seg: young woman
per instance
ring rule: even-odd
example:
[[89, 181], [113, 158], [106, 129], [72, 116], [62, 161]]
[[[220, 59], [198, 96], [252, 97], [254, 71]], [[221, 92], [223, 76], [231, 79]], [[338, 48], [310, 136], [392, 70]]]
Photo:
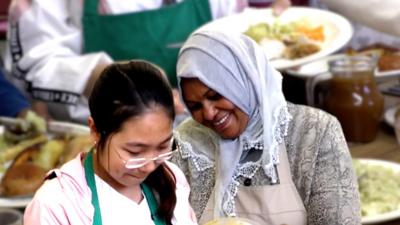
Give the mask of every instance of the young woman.
[[80, 224], [104, 224], [157, 224], [196, 224], [196, 220], [188, 202], [189, 188], [182, 172], [173, 164], [166, 161], [174, 154], [176, 150], [173, 144], [172, 126], [174, 117], [173, 99], [171, 89], [164, 75], [160, 69], [149, 63], [142, 61], [133, 61], [123, 64], [112, 64], [105, 69], [96, 83], [89, 99], [90, 113], [89, 124], [95, 145], [87, 154], [82, 153], [77, 157], [60, 168], [52, 172], [26, 209], [24, 217], [24, 224], [52, 224]]
[[173, 159], [188, 177], [192, 191], [190, 197], [190, 201], [201, 224], [216, 217], [227, 216], [236, 216], [248, 218], [262, 224], [276, 225], [285, 224], [293, 225], [360, 224], [360, 211], [356, 177], [352, 167], [352, 160], [338, 120], [325, 112], [309, 107], [287, 103], [281, 89], [282, 76], [271, 67], [263, 50], [253, 41], [241, 34], [226, 34], [215, 32], [200, 31], [191, 35], [181, 50], [178, 60], [177, 71], [182, 97], [194, 120], [187, 120], [177, 127], [177, 141], [181, 147], [179, 154], [175, 154]]

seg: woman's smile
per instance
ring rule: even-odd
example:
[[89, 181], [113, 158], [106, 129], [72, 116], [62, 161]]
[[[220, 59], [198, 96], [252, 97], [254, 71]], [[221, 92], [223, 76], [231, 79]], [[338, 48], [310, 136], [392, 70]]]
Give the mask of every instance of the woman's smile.
[[219, 133], [228, 128], [230, 124], [230, 117], [231, 119], [230, 113], [228, 113], [220, 119], [213, 122], [214, 131], [215, 130], [219, 132]]

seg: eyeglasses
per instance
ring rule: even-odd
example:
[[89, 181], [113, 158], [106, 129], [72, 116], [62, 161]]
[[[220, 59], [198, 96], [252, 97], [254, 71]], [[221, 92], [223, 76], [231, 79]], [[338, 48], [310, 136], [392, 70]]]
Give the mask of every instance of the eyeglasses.
[[157, 164], [160, 164], [167, 160], [169, 160], [178, 149], [176, 146], [175, 141], [171, 140], [172, 144], [171, 149], [171, 151], [164, 153], [152, 158], [143, 158], [145, 157], [137, 158], [132, 158], [128, 160], [125, 160], [123, 159], [118, 151], [117, 152], [118, 157], [124, 162], [125, 166], [125, 168], [130, 169], [136, 169], [144, 166], [150, 162], [153, 161]]

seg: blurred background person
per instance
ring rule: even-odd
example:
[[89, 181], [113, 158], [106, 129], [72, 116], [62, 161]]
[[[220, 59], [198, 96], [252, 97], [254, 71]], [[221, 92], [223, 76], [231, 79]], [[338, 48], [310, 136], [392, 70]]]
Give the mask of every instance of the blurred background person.
[[[247, 5], [247, 0], [131, 0], [127, 1], [109, 0], [69, 0], [65, 1], [41, 0], [13, 0], [10, 5], [8, 35], [9, 46], [6, 56], [6, 67], [21, 88], [27, 84], [27, 90], [35, 101], [42, 101], [37, 105], [43, 110], [49, 110], [49, 114], [56, 119], [77, 121], [84, 124], [88, 115], [87, 98], [100, 71], [108, 64], [115, 60], [126, 60], [138, 58], [148, 60], [160, 66], [164, 69], [172, 85], [176, 85], [175, 70], [177, 53], [182, 43], [191, 32], [208, 21], [242, 11]], [[281, 3], [288, 0], [276, 0]]]
[[13, 117], [20, 117], [24, 115], [29, 108], [30, 110], [30, 104], [27, 98], [23, 95], [21, 91], [19, 90], [11, 83], [4, 77], [3, 71], [4, 70], [0, 69], [0, 103], [1, 101], [0, 108], [0, 116]]
[[376, 30], [395, 36], [400, 37], [400, 27], [396, 21], [400, 21], [400, 1], [396, 0], [385, 0], [381, 1], [371, 0], [365, 0], [361, 2], [348, 1], [344, 0], [319, 0], [323, 3], [326, 4], [328, 8], [343, 15], [347, 18], [359, 23], [366, 25]]
[[359, 1], [333, 0], [310, 0], [310, 6], [326, 9], [336, 12], [351, 20], [354, 30], [353, 36], [347, 46], [357, 50], [370, 46], [377, 45], [384, 45], [393, 48], [400, 48], [400, 26], [398, 26], [398, 21], [400, 21], [400, 1], [396, 0], [389, 0], [377, 1], [373, 0]]
[[[36, 111], [35, 110], [30, 103], [28, 98], [18, 89], [11, 83], [6, 79], [1, 68], [0, 69], [0, 117], [10, 117], [21, 118], [25, 121], [11, 126], [20, 132], [24, 131], [33, 130], [41, 132], [45, 132], [46, 128], [46, 119], [48, 119], [47, 115]], [[3, 120], [0, 125], [2, 125]]]

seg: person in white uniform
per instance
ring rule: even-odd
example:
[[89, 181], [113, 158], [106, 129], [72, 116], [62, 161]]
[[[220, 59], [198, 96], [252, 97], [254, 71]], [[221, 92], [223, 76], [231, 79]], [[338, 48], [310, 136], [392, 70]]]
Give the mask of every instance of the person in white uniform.
[[165, 76], [159, 68], [145, 61], [133, 61], [123, 64], [113, 64], [107, 67], [96, 82], [89, 100], [90, 113], [89, 124], [95, 145], [88, 153], [82, 153], [59, 169], [53, 170], [25, 210], [24, 219], [24, 225], [38, 224], [43, 225], [126, 225], [131, 224], [152, 225], [193, 225], [197, 224], [193, 211], [188, 201], [189, 187], [184, 175], [176, 165], [167, 161], [176, 152], [172, 127], [174, 116], [173, 98], [171, 88]]
[[191, 35], [180, 51], [177, 67], [178, 83], [183, 100], [193, 117], [178, 125], [176, 138], [180, 151], [172, 159], [183, 171], [187, 178], [191, 188], [190, 201], [200, 224], [218, 217], [236, 216], [251, 219], [259, 224], [278, 225], [284, 224], [295, 225], [360, 224], [360, 207], [356, 176], [352, 166], [352, 159], [339, 122], [335, 117], [321, 110], [305, 106], [291, 104], [285, 100], [282, 90], [282, 76], [269, 64], [265, 52], [253, 40], [242, 34], [233, 34], [214, 31], [198, 31]]
[[[33, 107], [37, 106], [37, 110], [46, 114], [47, 106], [50, 115], [44, 116], [60, 120], [69, 120], [85, 124], [89, 113], [87, 106], [87, 98], [95, 80], [104, 66], [116, 60], [145, 59], [163, 67], [173, 87], [176, 83], [176, 59], [180, 46], [190, 33], [206, 22], [242, 11], [247, 5], [247, 0], [91, 0], [82, 1], [78, 0], [13, 0], [10, 6], [9, 15], [9, 48], [6, 55], [6, 65], [15, 81], [21, 89], [26, 89], [36, 101]], [[285, 2], [288, 0], [276, 0]]]
[[321, 2], [327, 5], [330, 9], [335, 11], [343, 15], [352, 20], [370, 27], [385, 33], [400, 37], [400, 27], [396, 21], [400, 21], [400, 2], [396, 0], [386, 0], [382, 1], [370, 0], [365, 0], [361, 2], [348, 1], [344, 0], [321, 0]]
[[398, 26], [398, 22], [400, 19], [400, 1], [396, 0], [385, 0], [381, 1], [371, 0], [359, 1], [337, 0], [309, 0], [311, 6], [330, 10], [342, 15], [351, 20], [354, 30], [354, 34], [347, 46], [356, 49], [361, 49], [365, 47], [377, 44], [382, 44], [388, 47], [397, 48], [400, 46], [400, 26]]

